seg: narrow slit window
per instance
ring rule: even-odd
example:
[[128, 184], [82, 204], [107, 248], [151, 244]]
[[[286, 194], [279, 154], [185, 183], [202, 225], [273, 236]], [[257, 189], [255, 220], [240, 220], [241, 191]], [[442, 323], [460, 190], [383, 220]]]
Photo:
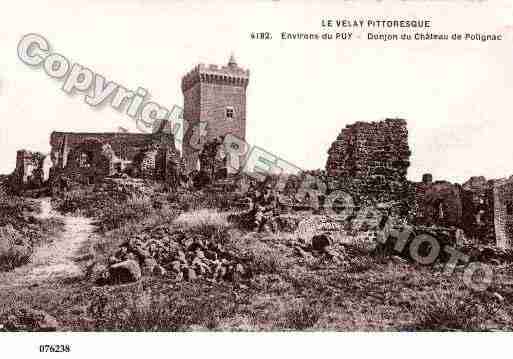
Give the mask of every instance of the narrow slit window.
[[233, 119], [234, 117], [234, 108], [232, 107], [226, 107], [226, 119]]
[[513, 202], [510, 201], [506, 203], [506, 214], [509, 215], [513, 215]]

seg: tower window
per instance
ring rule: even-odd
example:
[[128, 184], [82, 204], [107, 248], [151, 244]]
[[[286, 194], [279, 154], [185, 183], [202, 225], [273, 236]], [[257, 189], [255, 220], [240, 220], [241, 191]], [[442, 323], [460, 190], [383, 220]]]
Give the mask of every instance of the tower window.
[[232, 107], [226, 107], [226, 119], [233, 119], [234, 117], [234, 108]]
[[510, 201], [506, 203], [506, 214], [509, 215], [513, 215], [513, 202]]

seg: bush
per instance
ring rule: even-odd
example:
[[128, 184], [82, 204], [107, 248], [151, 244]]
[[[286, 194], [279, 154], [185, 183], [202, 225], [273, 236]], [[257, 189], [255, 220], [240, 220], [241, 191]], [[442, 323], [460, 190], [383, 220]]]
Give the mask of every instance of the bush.
[[440, 292], [435, 292], [430, 298], [422, 304], [414, 307], [418, 319], [415, 325], [415, 330], [435, 331], [454, 330], [458, 330], [473, 331], [480, 330], [479, 325], [485, 317], [484, 308], [470, 296], [465, 298], [452, 295], [451, 293]]
[[[94, 330], [152, 331], [185, 331], [199, 329], [217, 330], [222, 319], [232, 317], [235, 313], [236, 305], [233, 301], [233, 294], [223, 288], [207, 288], [196, 285], [189, 286], [182, 288], [182, 293], [173, 292], [169, 293], [158, 293], [159, 290], [145, 290], [135, 285], [132, 285], [124, 289], [122, 293], [103, 293], [94, 297], [88, 309], [89, 314], [94, 322]], [[214, 294], [218, 300], [211, 300]]]
[[100, 196], [93, 192], [89, 188], [85, 187], [83, 188], [75, 189], [64, 194], [62, 198], [54, 199], [56, 209], [65, 214], [82, 214], [86, 216], [94, 216], [99, 210], [112, 201], [104, 196]]
[[32, 215], [35, 212], [39, 212], [40, 208], [36, 202], [31, 202], [21, 197], [9, 196], [2, 196], [0, 199], [0, 270], [11, 270], [16, 267], [29, 263], [34, 247], [52, 238], [62, 228], [63, 224], [60, 219], [48, 218], [43, 219], [37, 218]]
[[305, 301], [307, 302], [295, 303], [291, 303], [287, 305], [288, 308], [281, 319], [279, 326], [285, 328], [285, 329], [300, 330], [312, 329], [319, 320], [322, 314], [323, 310], [317, 302], [313, 301]]
[[250, 272], [255, 275], [260, 274], [269, 274], [282, 273], [295, 261], [289, 256], [290, 252], [290, 249], [282, 245], [264, 242], [256, 238], [248, 237], [242, 238], [232, 238], [229, 246], [234, 255], [246, 263], [246, 265]]
[[2, 238], [0, 245], [0, 270], [11, 270], [19, 266], [29, 263], [32, 252], [32, 247], [28, 245], [17, 245], [6, 241]]
[[138, 196], [134, 196], [126, 201], [125, 203], [112, 203], [101, 210], [101, 211], [97, 217], [97, 223], [103, 231], [108, 231], [122, 226], [130, 222], [137, 222], [149, 216], [154, 212], [153, 203], [148, 197]]
[[226, 215], [223, 214], [211, 209], [204, 209], [195, 211], [183, 213], [179, 215], [174, 222], [174, 224], [186, 231], [200, 234], [208, 238], [212, 237], [223, 240], [228, 237], [227, 231], [231, 228], [231, 224], [227, 220]]
[[92, 248], [95, 258], [100, 262], [104, 261], [123, 243], [128, 239], [143, 233], [147, 233], [149, 229], [161, 226], [173, 226], [173, 222], [179, 214], [178, 210], [169, 206], [163, 206], [161, 209], [153, 210], [147, 215], [136, 218], [132, 216], [129, 221], [121, 225], [121, 223], [117, 223], [119, 226], [107, 232], [105, 232], [103, 236], [99, 236], [97, 241], [93, 243]]

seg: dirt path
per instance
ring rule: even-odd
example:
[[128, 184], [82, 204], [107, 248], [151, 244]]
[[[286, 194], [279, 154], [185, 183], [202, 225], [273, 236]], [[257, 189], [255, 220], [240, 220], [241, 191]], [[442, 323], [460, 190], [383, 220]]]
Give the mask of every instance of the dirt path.
[[0, 274], [0, 288], [8, 286], [29, 285], [52, 279], [62, 279], [75, 277], [81, 275], [82, 271], [78, 263], [81, 257], [87, 254], [87, 244], [93, 232], [94, 228], [89, 218], [76, 216], [62, 215], [52, 210], [49, 198], [44, 198], [40, 200], [42, 210], [38, 217], [41, 218], [61, 218], [64, 222], [64, 229], [53, 242], [35, 249], [30, 263], [24, 266], [17, 268], [13, 271]]

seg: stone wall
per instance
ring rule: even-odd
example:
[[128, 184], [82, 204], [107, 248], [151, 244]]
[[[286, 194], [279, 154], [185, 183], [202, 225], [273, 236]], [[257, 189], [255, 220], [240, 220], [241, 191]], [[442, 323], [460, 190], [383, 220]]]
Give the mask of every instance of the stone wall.
[[51, 136], [52, 155], [55, 165], [53, 172], [54, 177], [64, 176], [80, 182], [95, 182], [121, 171], [129, 171], [133, 175], [149, 178], [158, 178], [158, 173], [162, 173], [164, 164], [156, 162], [157, 153], [161, 147], [175, 149], [173, 134], [159, 132], [150, 134], [138, 133], [76, 133], [54, 132]]
[[218, 138], [213, 140], [209, 141], [204, 145], [199, 157], [200, 161], [200, 171], [209, 177], [211, 181], [217, 179], [225, 178], [227, 176], [226, 169], [226, 156], [224, 155], [223, 138]]
[[462, 193], [461, 186], [444, 181], [428, 182], [430, 181], [424, 181], [415, 185], [415, 222], [420, 225], [435, 225], [460, 227], [462, 223], [462, 216], [463, 212], [462, 203]]
[[40, 186], [42, 184], [48, 179], [48, 157], [39, 152], [33, 152], [25, 150], [17, 150], [16, 167], [12, 176], [12, 184], [15, 189], [21, 189]]
[[410, 150], [408, 143], [408, 133], [405, 119], [387, 119], [383, 121], [369, 123], [361, 122], [346, 126], [341, 132], [328, 151], [329, 156], [326, 166], [326, 170], [329, 176], [340, 177], [340, 176], [355, 177], [381, 176], [385, 179], [397, 180], [405, 179], [409, 165]]
[[133, 170], [132, 174], [136, 177], [148, 179], [153, 179], [157, 177], [156, 160], [158, 150], [157, 146], [151, 146], [140, 151], [135, 157], [133, 163]]
[[348, 189], [350, 194], [363, 198], [368, 197], [380, 200], [397, 200], [412, 197], [412, 189], [406, 178], [407, 170], [410, 164], [409, 159], [411, 153], [408, 144], [408, 133], [406, 121], [402, 119], [387, 119], [383, 121], [369, 123], [361, 122], [346, 126], [340, 133], [328, 151], [328, 159], [326, 165], [327, 175], [340, 183], [342, 188]]
[[511, 248], [513, 243], [513, 178], [510, 177], [509, 179], [499, 180], [494, 183], [493, 193], [494, 199], [494, 224], [497, 246], [501, 248]]
[[134, 133], [86, 133], [64, 132], [53, 132], [50, 138], [51, 152], [57, 167], [62, 168], [66, 167], [67, 158], [71, 150], [87, 141], [95, 140], [103, 144], [109, 144], [117, 157], [126, 160], [133, 160], [134, 156], [142, 149], [159, 139], [152, 134]]
[[478, 177], [472, 177], [462, 185], [462, 205], [463, 211], [461, 228], [464, 230], [466, 235], [471, 238], [479, 239], [479, 241], [495, 244], [494, 203], [494, 199], [493, 190], [495, 180], [487, 180], [482, 176]]

